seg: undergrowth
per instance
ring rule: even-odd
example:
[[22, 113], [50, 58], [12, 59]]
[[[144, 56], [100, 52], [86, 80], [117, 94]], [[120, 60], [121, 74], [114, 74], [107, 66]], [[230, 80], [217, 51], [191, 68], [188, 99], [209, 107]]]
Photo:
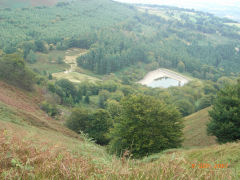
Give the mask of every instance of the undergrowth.
[[[238, 151], [239, 144], [236, 143], [231, 145], [216, 146], [209, 148], [200, 150], [198, 149], [190, 150], [176, 149], [170, 150], [139, 160], [133, 160], [126, 157], [118, 158], [114, 156], [108, 156], [112, 159], [106, 159], [105, 163], [98, 161], [92, 157], [83, 154], [85, 153], [74, 152], [67, 147], [55, 144], [44, 142], [38, 142], [27, 139], [23, 139], [24, 134], [20, 134], [18, 135], [6, 130], [2, 130], [0, 133], [0, 179], [84, 179], [157, 179], [161, 180], [170, 179], [205, 179], [209, 180], [228, 179], [238, 179], [238, 174], [237, 167], [239, 166]], [[197, 163], [206, 163], [210, 162], [215, 163], [222, 163], [227, 161], [230, 163], [228, 168], [214, 169], [216, 168], [198, 168]], [[228, 154], [235, 153], [231, 160], [228, 155], [224, 154], [227, 148], [229, 146]], [[87, 144], [93, 142], [78, 142], [86, 145], [86, 149], [81, 151], [88, 151]], [[192, 164], [196, 164], [196, 167], [192, 168]], [[85, 137], [83, 141], [88, 141]], [[234, 160], [235, 164], [231, 164]]]

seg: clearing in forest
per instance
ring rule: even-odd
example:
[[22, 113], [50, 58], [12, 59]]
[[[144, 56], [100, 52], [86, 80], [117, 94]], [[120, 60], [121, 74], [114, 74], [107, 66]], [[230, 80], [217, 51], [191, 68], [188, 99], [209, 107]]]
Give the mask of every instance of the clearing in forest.
[[74, 48], [75, 49], [70, 49], [65, 52], [65, 55], [64, 62], [69, 65], [71, 67], [63, 72], [55, 73], [51, 74], [54, 75], [52, 76], [58, 79], [67, 79], [72, 82], [77, 83], [78, 83], [85, 81], [92, 82], [101, 81], [97, 78], [81, 73], [81, 69], [77, 66], [77, 58], [82, 55], [86, 54], [88, 52], [86, 49], [82, 49]]

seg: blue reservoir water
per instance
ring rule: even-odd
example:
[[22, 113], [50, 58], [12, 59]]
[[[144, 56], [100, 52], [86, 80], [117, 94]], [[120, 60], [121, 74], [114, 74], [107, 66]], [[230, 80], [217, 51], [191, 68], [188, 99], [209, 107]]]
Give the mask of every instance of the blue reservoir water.
[[165, 77], [164, 78], [158, 79], [156, 79], [147, 85], [148, 86], [154, 88], [160, 87], [163, 88], [167, 88], [173, 86], [179, 86], [179, 81], [171, 78]]

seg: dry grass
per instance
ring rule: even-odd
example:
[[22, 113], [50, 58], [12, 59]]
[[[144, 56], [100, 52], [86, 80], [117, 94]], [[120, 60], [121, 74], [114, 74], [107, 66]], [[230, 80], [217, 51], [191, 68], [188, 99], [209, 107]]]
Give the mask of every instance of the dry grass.
[[76, 157], [72, 154], [67, 151], [64, 147], [56, 146], [51, 146], [45, 143], [39, 143], [23, 140], [17, 135], [9, 136], [8, 131], [5, 130], [0, 133], [0, 177], [4, 179], [64, 179], [86, 179], [92, 175], [92, 173], [100, 175], [104, 173], [103, 169], [98, 168], [92, 164], [90, 162], [86, 157], [82, 157], [80, 156]]
[[[24, 130], [17, 125], [9, 124], [4, 126], [7, 130], [0, 130], [0, 179], [13, 179], [19, 177], [22, 179], [107, 179], [157, 179], [161, 180], [170, 179], [210, 179], [238, 179], [240, 163], [240, 158], [239, 143], [234, 143], [223, 145], [217, 145], [205, 148], [188, 150], [178, 149], [169, 150], [162, 153], [153, 155], [142, 160], [130, 160], [124, 157], [120, 158], [108, 155], [102, 148], [94, 144], [83, 137], [84, 141], [80, 141], [54, 132], [28, 127]], [[198, 168], [199, 163], [207, 163], [211, 164], [212, 168]], [[215, 169], [214, 164], [228, 164], [228, 168], [223, 168]], [[196, 164], [196, 168], [192, 168], [192, 164]]]
[[[224, 145], [214, 145], [203, 148], [197, 148], [188, 150], [180, 149], [173, 149], [147, 157], [142, 160], [132, 160], [125, 157], [120, 158], [110, 155], [106, 152], [104, 147], [100, 147], [89, 140], [86, 136], [82, 135], [81, 138], [75, 138], [68, 133], [66, 133], [66, 129], [58, 123], [48, 118], [44, 119], [41, 111], [34, 104], [35, 101], [29, 96], [21, 94], [20, 90], [11, 88], [4, 84], [0, 88], [1, 92], [8, 100], [2, 98], [0, 105], [0, 179], [98, 179], [116, 180], [121, 179], [157, 179], [161, 180], [170, 179], [177, 179], [181, 180], [190, 179], [205, 179], [209, 180], [228, 179], [240, 179], [240, 143], [231, 143]], [[203, 131], [197, 131], [200, 126], [198, 123], [205, 123], [207, 120], [206, 115], [207, 109], [187, 118], [190, 118], [185, 123], [196, 128], [184, 129], [190, 133], [203, 134]], [[31, 118], [31, 114], [39, 118], [31, 121], [36, 121], [40, 120], [49, 124], [48, 127], [35, 125], [27, 123], [27, 119]], [[211, 168], [198, 168], [199, 163], [211, 164]], [[227, 168], [214, 168], [215, 164], [228, 164]], [[17, 110], [19, 102], [25, 103], [22, 110]], [[29, 109], [30, 105], [34, 108], [32, 114]], [[193, 163], [196, 167], [192, 168]], [[12, 101], [17, 103], [11, 103]]]
[[[0, 113], [5, 111], [6, 113], [6, 107], [11, 113], [16, 115], [13, 117], [21, 117], [22, 121], [30, 125], [49, 129], [53, 130], [57, 132], [60, 132], [68, 136], [75, 137], [77, 137], [76, 134], [71, 131], [67, 128], [63, 126], [58, 122], [50, 117], [44, 112], [41, 110], [38, 104], [42, 101], [43, 96], [44, 92], [42, 92], [42, 89], [39, 89], [40, 92], [36, 92], [30, 93], [14, 87], [5, 83], [0, 81]], [[5, 108], [5, 109], [1, 111], [1, 108], [4, 108], [1, 104], [4, 104]], [[10, 117], [10, 112], [9, 114], [5, 115], [5, 120], [9, 115]], [[11, 121], [15, 121], [16, 118], [12, 118]]]
[[209, 121], [209, 117], [208, 112], [210, 109], [211, 108], [206, 108], [189, 116], [185, 118], [184, 123], [185, 126], [184, 131], [184, 141], [183, 145], [184, 147], [203, 146], [207, 146], [217, 144], [216, 139], [214, 136], [207, 136], [207, 130], [206, 132], [207, 127], [208, 126], [206, 126]]

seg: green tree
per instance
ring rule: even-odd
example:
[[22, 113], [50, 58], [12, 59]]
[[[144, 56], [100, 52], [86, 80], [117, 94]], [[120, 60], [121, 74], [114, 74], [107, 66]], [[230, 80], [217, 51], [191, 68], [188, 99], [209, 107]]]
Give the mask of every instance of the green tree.
[[226, 86], [218, 92], [217, 97], [214, 103], [213, 104], [213, 108], [209, 113], [211, 119], [207, 129], [208, 133], [217, 137], [218, 142], [223, 143], [235, 141], [240, 139], [240, 80], [238, 80], [238, 83], [233, 85], [228, 85]]
[[213, 102], [214, 96], [213, 94], [208, 94], [210, 95], [206, 95], [202, 97], [199, 101], [199, 103], [197, 109], [198, 110], [200, 110], [208, 107], [211, 106], [212, 102]]
[[179, 110], [182, 114], [184, 116], [186, 116], [194, 112], [195, 108], [194, 109], [194, 104], [192, 104], [186, 99], [182, 99], [180, 100], [179, 100], [175, 103]]
[[62, 88], [62, 89], [66, 94], [67, 98], [68, 96], [69, 98], [70, 94], [75, 101], [75, 98], [77, 94], [77, 90], [73, 83], [70, 81], [66, 79], [62, 79], [58, 81], [57, 80], [56, 85], [57, 85]]
[[34, 83], [36, 82], [36, 78], [34, 73], [26, 67], [25, 63], [22, 57], [18, 54], [8, 54], [10, 55], [5, 55], [1, 57], [0, 58], [0, 78], [8, 83], [12, 84], [21, 88], [23, 88], [27, 90], [32, 90], [33, 88]]
[[110, 95], [109, 91], [105, 90], [101, 90], [103, 91], [100, 91], [99, 96], [99, 107], [101, 108], [105, 108], [106, 103], [107, 99], [111, 96]]
[[105, 145], [110, 141], [106, 135], [106, 134], [109, 130], [109, 129], [112, 125], [112, 121], [111, 121], [109, 113], [105, 110], [101, 109], [99, 109], [93, 112], [86, 109], [79, 108], [75, 108], [72, 113], [66, 124], [67, 126], [68, 127], [78, 133], [81, 131], [89, 135], [89, 137], [94, 138], [94, 139], [98, 144]]
[[120, 102], [115, 101], [117, 100], [108, 99], [106, 103], [106, 108], [107, 110], [110, 114], [112, 119], [114, 119], [120, 115], [121, 107], [119, 103]]
[[67, 127], [78, 133], [80, 133], [80, 131], [86, 132], [88, 125], [89, 122], [87, 121], [90, 121], [90, 111], [89, 111], [86, 109], [78, 108], [74, 108], [71, 114], [71, 115], [66, 123]]
[[111, 139], [109, 147], [110, 152], [120, 155], [126, 150], [130, 150], [133, 156], [134, 157], [138, 158], [155, 153], [157, 153], [165, 149], [171, 148], [175, 148], [181, 146], [182, 136], [182, 129], [183, 127], [180, 113], [176, 109], [176, 108], [165, 104], [165, 103], [153, 97], [139, 94], [123, 98], [121, 102], [122, 109], [119, 116], [114, 121], [114, 126], [111, 130], [110, 135]]
[[46, 51], [47, 53], [47, 50], [45, 46], [43, 41], [39, 40], [35, 41], [35, 43], [36, 51], [45, 53]]
[[180, 60], [177, 66], [178, 71], [180, 72], [184, 72], [185, 70], [185, 64], [181, 61]]
[[95, 110], [97, 111], [93, 113], [93, 116], [90, 122], [88, 129], [88, 134], [96, 140], [96, 143], [103, 145], [105, 145], [109, 143], [109, 139], [107, 135], [108, 132], [110, 127], [112, 126], [112, 120], [110, 119], [110, 115], [107, 110], [102, 109], [98, 109], [99, 110]]
[[51, 73], [49, 73], [48, 79], [51, 80], [53, 79], [53, 77]]
[[87, 94], [84, 99], [84, 102], [87, 104], [91, 103], [90, 102], [90, 98], [88, 94]]
[[40, 108], [51, 116], [53, 117], [57, 115], [58, 113], [59, 115], [59, 112], [56, 105], [54, 104], [48, 103], [47, 101], [43, 101], [45, 102], [42, 102], [40, 107], [42, 107]]
[[32, 51], [34, 50], [30, 50], [30, 51], [26, 58], [27, 62], [31, 63], [32, 64], [36, 62], [37, 60], [37, 58], [34, 52]]

